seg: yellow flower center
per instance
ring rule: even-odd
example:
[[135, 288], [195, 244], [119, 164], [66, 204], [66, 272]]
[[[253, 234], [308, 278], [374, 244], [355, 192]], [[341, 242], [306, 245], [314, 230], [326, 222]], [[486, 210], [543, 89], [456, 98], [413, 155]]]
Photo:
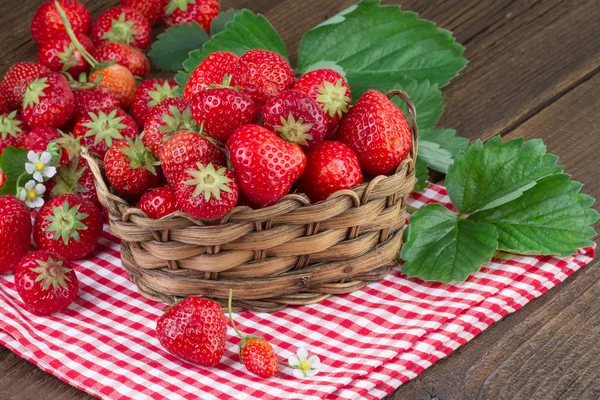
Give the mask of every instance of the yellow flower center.
[[40, 172], [44, 170], [45, 166], [43, 163], [38, 161], [35, 165], [35, 169]]
[[38, 196], [35, 190], [33, 189], [29, 190], [27, 190], [27, 196], [28, 200], [35, 200]]
[[305, 360], [300, 363], [299, 368], [304, 372], [311, 370], [310, 365], [307, 360]]

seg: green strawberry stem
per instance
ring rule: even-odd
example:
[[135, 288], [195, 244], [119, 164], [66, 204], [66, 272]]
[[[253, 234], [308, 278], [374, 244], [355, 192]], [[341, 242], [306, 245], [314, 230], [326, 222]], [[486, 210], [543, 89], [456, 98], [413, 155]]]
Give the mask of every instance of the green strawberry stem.
[[235, 331], [238, 336], [242, 339], [246, 338], [245, 337], [237, 328], [233, 319], [232, 312], [232, 303], [233, 291], [231, 288], [229, 292], [228, 307], [228, 311], [231, 324]]
[[76, 37], [69, 21], [63, 9], [60, 5], [57, 0], [55, 0], [55, 6], [65, 27], [67, 34], [79, 52], [81, 53], [84, 58], [92, 67], [94, 69], [100, 64], [83, 46]]

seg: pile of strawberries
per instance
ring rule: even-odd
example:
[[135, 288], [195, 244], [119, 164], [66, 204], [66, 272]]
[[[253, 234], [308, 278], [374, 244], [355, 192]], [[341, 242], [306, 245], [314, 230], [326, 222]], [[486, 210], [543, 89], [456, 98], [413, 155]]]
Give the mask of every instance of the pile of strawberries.
[[[402, 111], [380, 92], [368, 90], [351, 107], [351, 90], [343, 75], [331, 69], [317, 69], [297, 78], [285, 58], [268, 50], [250, 50], [240, 57], [228, 52], [213, 52], [200, 63], [183, 89], [172, 79], [145, 79], [150, 71], [150, 62], [143, 52], [151, 42], [151, 26], [162, 19], [167, 27], [178, 23], [196, 21], [207, 31], [219, 11], [218, 0], [122, 0], [123, 6], [111, 8], [93, 22], [89, 11], [76, 0], [46, 0], [35, 13], [30, 31], [39, 48], [38, 62], [20, 62], [9, 68], [0, 84], [0, 157], [7, 148], [28, 149], [27, 173], [34, 179], [17, 184], [17, 196], [0, 195], [0, 274], [15, 273], [16, 288], [30, 311], [46, 315], [66, 308], [76, 296], [79, 284], [71, 262], [92, 253], [102, 232], [102, 211], [88, 164], [78, 156], [82, 145], [104, 160], [105, 175], [115, 191], [145, 212], [148, 217], [158, 219], [180, 211], [202, 220], [218, 220], [238, 205], [259, 208], [272, 205], [289, 193], [303, 193], [313, 202], [323, 201], [339, 190], [355, 188], [371, 176], [393, 174], [411, 148], [410, 127]], [[157, 334], [168, 351], [206, 366], [215, 362], [202, 360], [178, 352], [191, 338], [175, 339], [178, 328], [166, 315], [159, 323]], [[269, 355], [255, 372], [261, 376], [271, 376], [278, 368]], [[225, 325], [218, 323], [219, 339], [206, 339], [223, 352]], [[268, 354], [268, 344], [256, 338], [244, 338], [241, 349], [254, 342]], [[205, 324], [191, 311], [186, 323]], [[37, 250], [29, 254], [32, 236]], [[188, 305], [187, 301], [171, 309], [176, 311]], [[0, 169], [0, 189], [6, 179]], [[208, 302], [201, 309], [219, 306]], [[181, 312], [176, 319], [182, 324]]]

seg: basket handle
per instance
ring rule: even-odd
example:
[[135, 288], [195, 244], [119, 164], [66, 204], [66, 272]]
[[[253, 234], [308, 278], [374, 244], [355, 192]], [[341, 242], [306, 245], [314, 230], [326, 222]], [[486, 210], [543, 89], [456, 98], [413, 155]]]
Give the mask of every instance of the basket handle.
[[400, 98], [405, 102], [407, 106], [410, 119], [411, 133], [412, 143], [410, 153], [413, 162], [409, 171], [410, 173], [414, 167], [416, 160], [418, 152], [418, 127], [416, 122], [417, 114], [414, 104], [406, 92], [402, 90], [393, 90], [388, 92], [387, 97], [391, 100], [396, 96]]

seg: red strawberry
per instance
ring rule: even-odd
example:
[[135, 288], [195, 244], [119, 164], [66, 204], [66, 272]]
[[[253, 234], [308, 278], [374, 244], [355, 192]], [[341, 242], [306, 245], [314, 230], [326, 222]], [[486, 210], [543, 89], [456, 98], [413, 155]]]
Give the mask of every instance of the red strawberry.
[[144, 78], [150, 73], [150, 62], [145, 54], [135, 48], [122, 43], [114, 42], [104, 42], [97, 47], [94, 53], [95, 58], [100, 62], [106, 62], [104, 63], [114, 62], [125, 67], [130, 70], [133, 75], [137, 77]]
[[163, 11], [167, 4], [168, 4], [169, 0], [121, 0], [122, 5], [133, 9], [137, 11], [146, 18], [151, 25], [154, 25], [158, 23], [162, 17]]
[[109, 111], [119, 107], [119, 100], [113, 95], [111, 91], [104, 87], [91, 84], [83, 84], [81, 85], [72, 83], [73, 92], [75, 100], [75, 109], [71, 118], [64, 127], [67, 131], [71, 131], [77, 121], [90, 112]]
[[63, 75], [55, 72], [48, 72], [41, 75], [28, 85], [23, 102], [23, 119], [26, 124], [32, 128], [41, 127], [53, 127], [58, 128], [67, 122], [71, 116], [75, 108], [75, 103], [74, 96], [68, 81]]
[[205, 134], [221, 142], [226, 142], [229, 136], [238, 128], [243, 125], [254, 123], [257, 119], [257, 113], [255, 104], [251, 98], [230, 88], [219, 88], [204, 90], [196, 94], [191, 103], [191, 112], [194, 119], [198, 125], [203, 125], [203, 129]]
[[175, 97], [175, 93], [174, 89], [178, 86], [174, 80], [158, 79], [150, 79], [143, 82], [139, 85], [133, 99], [132, 112], [136, 121], [140, 126], [144, 126], [148, 114], [150, 113], [151, 109], [167, 98]]
[[26, 149], [36, 152], [42, 152], [47, 150], [48, 146], [51, 142], [61, 138], [60, 132], [58, 129], [50, 127], [43, 127], [41, 128], [35, 128], [30, 131], [24, 139], [22, 145]]
[[363, 95], [341, 121], [337, 135], [337, 139], [352, 148], [358, 157], [361, 166], [364, 172], [371, 175], [387, 175], [393, 173], [410, 151], [412, 141], [410, 125], [401, 110], [382, 93], [374, 90], [369, 90]]
[[129, 110], [137, 87], [137, 83], [134, 76], [130, 70], [125, 67], [118, 64], [114, 64], [112, 65], [92, 73], [90, 77], [90, 82], [95, 82], [99, 81], [99, 86], [107, 89], [118, 99], [120, 107], [125, 110]]
[[0, 168], [0, 190], [4, 185], [4, 184], [6, 181], [6, 176]]
[[0, 243], [3, 243], [0, 247], [0, 275], [14, 272], [20, 259], [29, 251], [31, 242], [32, 226], [30, 214], [28, 209], [25, 204], [14, 196], [10, 195], [2, 195], [0, 198]]
[[239, 355], [242, 362], [250, 372], [262, 378], [267, 379], [275, 375], [278, 371], [278, 363], [277, 358], [271, 345], [262, 337], [247, 335], [242, 334], [235, 324], [232, 313], [232, 291], [230, 288], [228, 307], [228, 311], [231, 323], [237, 335], [242, 339], [239, 346]]
[[[35, 14], [31, 23], [31, 34], [38, 45], [41, 46], [48, 40], [58, 34], [65, 33], [66, 31], [55, 5], [55, 0], [46, 0], [38, 9]], [[92, 25], [92, 18], [90, 13], [85, 6], [76, 0], [58, 0], [58, 2], [64, 10], [68, 20], [74, 32], [83, 35], [88, 35]]]
[[103, 220], [100, 210], [91, 202], [73, 194], [65, 194], [54, 198], [45, 204], [40, 210], [35, 220], [34, 229], [34, 240], [39, 248], [61, 256], [68, 260], [75, 260], [83, 258], [93, 251], [101, 234], [103, 227]]
[[241, 57], [236, 67], [233, 80], [236, 86], [242, 87], [245, 91], [256, 102], [260, 104], [266, 103], [268, 99], [277, 95], [287, 89], [291, 89], [295, 82], [294, 73], [285, 59], [277, 53], [265, 50], [250, 50]]
[[282, 139], [306, 147], [310, 147], [324, 140], [327, 133], [327, 126], [325, 113], [319, 107], [315, 101], [311, 99], [309, 95], [303, 92], [292, 90], [287, 90], [267, 101], [263, 109], [263, 114], [264, 126], [269, 129], [278, 133]]
[[314, 146], [311, 150], [306, 153], [307, 163], [305, 171], [298, 181], [297, 184], [298, 191], [304, 193], [314, 202], [316, 202], [327, 199], [330, 195], [340, 190], [353, 188], [359, 185], [363, 182], [363, 178], [358, 159], [350, 147], [340, 142], [332, 141], [324, 141]]
[[293, 184], [303, 174], [306, 164], [306, 157], [298, 145], [284, 141], [272, 132], [258, 125], [246, 125], [237, 129], [230, 137], [226, 146], [230, 156], [241, 191], [255, 207], [261, 207], [272, 205], [288, 193]]
[[157, 161], [148, 148], [144, 147], [142, 141], [138, 138], [134, 140], [126, 137], [126, 141], [121, 141], [117, 142], [109, 149], [104, 158], [105, 171], [108, 179], [113, 188], [120, 193], [133, 196], [140, 196], [147, 191], [160, 185], [160, 177], [156, 167]]
[[10, 113], [10, 111], [6, 103], [6, 99], [5, 98], [0, 96], [0, 114], [6, 114]]
[[211, 163], [204, 165], [199, 162], [194, 165], [192, 163], [184, 172], [180, 180], [176, 186], [176, 191], [177, 201], [182, 210], [195, 217], [201, 219], [211, 220], [221, 218], [235, 207], [238, 199], [238, 186], [236, 182], [234, 173], [224, 167], [215, 166]]
[[[69, 36], [65, 33], [60, 33], [46, 41], [41, 47], [38, 53], [38, 62], [53, 71], [58, 72], [65, 72], [74, 77], [78, 77], [83, 73], [89, 73], [91, 66], [82, 55], [72, 42]], [[94, 50], [93, 42], [87, 37], [81, 34], [77, 34], [77, 38], [86, 51], [93, 52]]]
[[58, 255], [40, 250], [31, 253], [24, 257], [20, 262], [15, 273], [15, 288], [28, 310], [36, 315], [49, 315], [66, 309], [76, 298], [79, 290], [79, 284], [76, 274], [69, 261]]
[[191, 131], [195, 131], [199, 130], [192, 118], [188, 102], [184, 99], [180, 98], [168, 98], [160, 103], [151, 110], [147, 117], [144, 127], [144, 133], [143, 140], [145, 145], [150, 148], [153, 153], [158, 156], [161, 148], [166, 140], [173, 135], [178, 132], [186, 130]]
[[40, 64], [29, 62], [21, 62], [15, 64], [8, 69], [0, 84], [0, 96], [6, 101], [6, 106], [10, 111], [17, 110], [21, 110], [23, 105], [23, 99], [28, 85], [32, 82], [40, 75], [46, 72], [50, 72], [48, 68]]
[[94, 177], [85, 158], [74, 159], [70, 164], [61, 167], [57, 170], [57, 174], [50, 182], [54, 183], [50, 191], [50, 197], [55, 197], [70, 193], [75, 194], [86, 200], [90, 201], [99, 208], [101, 207], [100, 203], [98, 199], [94, 182]]
[[218, 15], [220, 11], [219, 0], [170, 0], [164, 10], [163, 19], [166, 27], [168, 28], [177, 24], [197, 22], [205, 31], [210, 32], [212, 22]]
[[104, 42], [116, 42], [125, 44], [143, 50], [150, 45], [152, 32], [150, 24], [140, 13], [130, 8], [122, 6], [117, 6], [106, 11], [99, 16], [92, 27], [92, 39], [97, 47]]
[[177, 184], [186, 167], [192, 164], [201, 163], [205, 165], [212, 163], [219, 165], [225, 165], [226, 161], [223, 151], [212, 142], [201, 134], [193, 131], [180, 131], [165, 142], [160, 151], [160, 159], [163, 172], [168, 181], [173, 185]]
[[351, 101], [351, 93], [350, 88], [344, 77], [337, 72], [330, 69], [320, 69], [307, 73], [299, 78], [293, 89], [307, 93], [325, 112], [328, 125], [328, 131], [331, 137], [338, 126], [342, 116], [348, 111]]
[[0, 156], [4, 149], [10, 146], [15, 147], [21, 147], [22, 143], [26, 136], [29, 130], [27, 126], [23, 122], [21, 118], [17, 113], [17, 110], [10, 113], [0, 115]]
[[95, 113], [91, 112], [78, 121], [73, 129], [73, 134], [76, 138], [80, 138], [83, 145], [88, 147], [102, 158], [113, 144], [113, 141], [122, 140], [126, 137], [134, 138], [139, 134], [139, 130], [132, 117], [120, 108], [116, 108], [109, 112], [99, 111]]
[[217, 302], [199, 297], [188, 297], [172, 307], [158, 319], [156, 329], [157, 338], [163, 347], [170, 353], [186, 361], [206, 367], [215, 366], [220, 360], [225, 350], [227, 326], [223, 311]]
[[235, 54], [228, 52], [216, 52], [208, 55], [191, 74], [190, 78], [185, 87], [183, 95], [186, 100], [191, 101], [196, 94], [212, 85], [219, 84], [223, 82], [226, 75], [232, 76], [239, 59]]
[[159, 219], [176, 212], [180, 210], [177, 201], [175, 189], [171, 187], [163, 187], [161, 188], [155, 189], [148, 192], [143, 195], [138, 203], [138, 208], [142, 210], [148, 217], [155, 219]]

